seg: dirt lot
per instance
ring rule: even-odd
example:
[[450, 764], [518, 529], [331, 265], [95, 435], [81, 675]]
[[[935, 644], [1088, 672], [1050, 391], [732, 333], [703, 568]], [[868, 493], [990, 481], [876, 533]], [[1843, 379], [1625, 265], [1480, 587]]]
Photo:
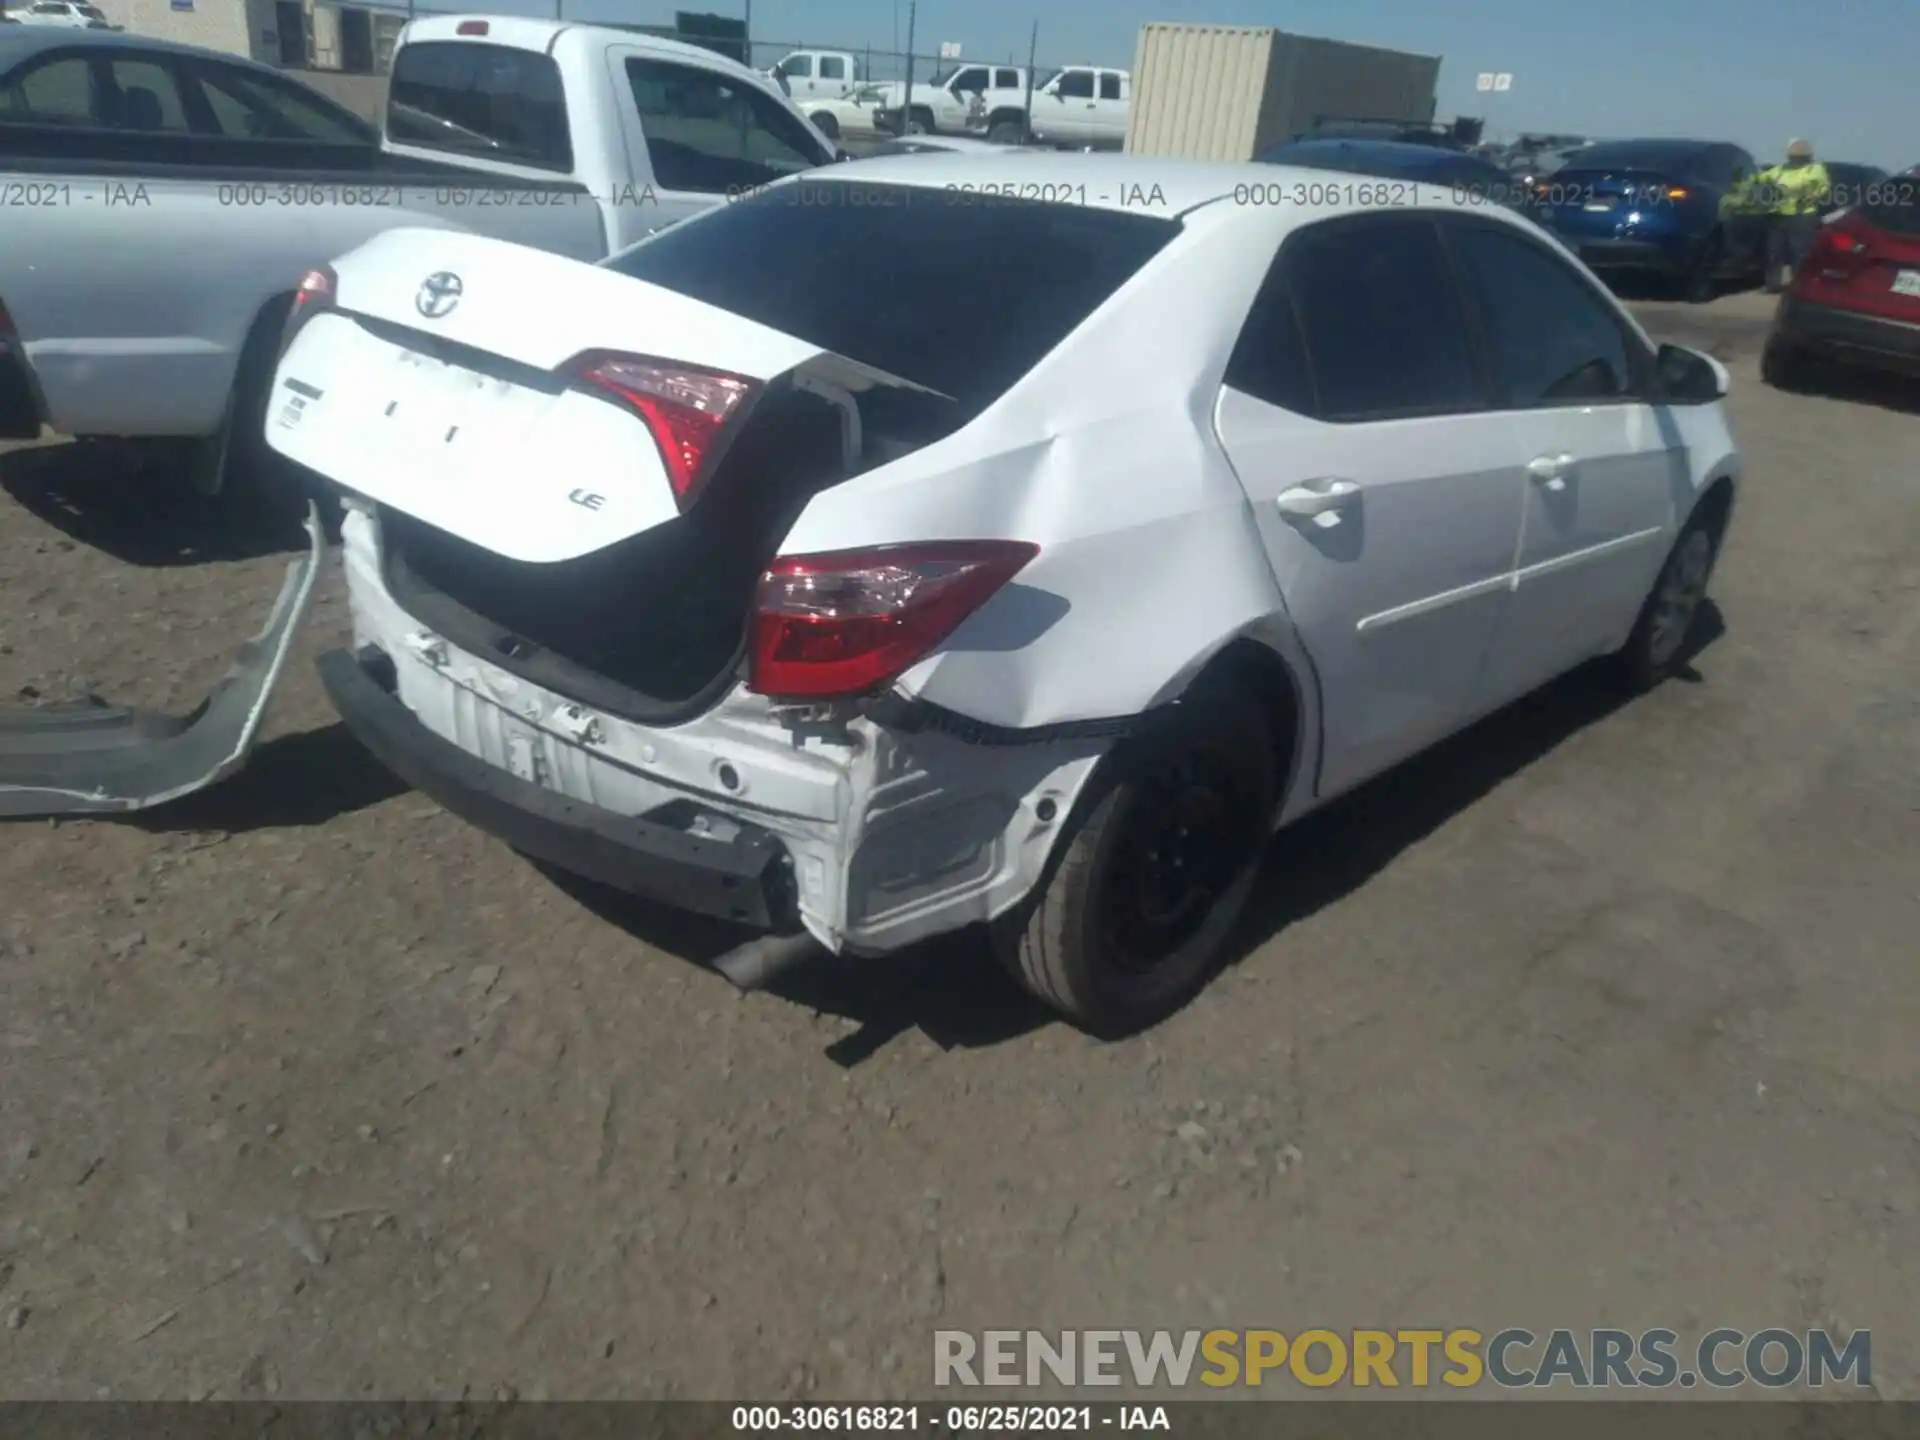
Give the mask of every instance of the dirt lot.
[[[1577, 675], [1303, 825], [1276, 845], [1243, 958], [1189, 1011], [1143, 1040], [1105, 1047], [1045, 1018], [964, 944], [743, 999], [695, 963], [719, 937], [553, 879], [386, 779], [333, 724], [303, 663], [248, 774], [197, 801], [137, 821], [13, 825], [0, 843], [0, 1392], [9, 1397], [254, 1395], [871, 1396], [929, 1393], [934, 1326], [1210, 1325], [1871, 1326], [1879, 1390], [1920, 1399], [1920, 966], [1920, 392], [1861, 386], [1820, 398], [1767, 392], [1753, 370], [1765, 309], [1740, 296], [1703, 310], [1648, 306], [1654, 327], [1728, 356], [1751, 478], [1717, 587], [1725, 625], [1685, 681], [1624, 707]], [[210, 530], [153, 486], [59, 448], [0, 458], [0, 698], [25, 704], [87, 688], [152, 706], [190, 706], [264, 614], [286, 560]], [[333, 581], [303, 649], [336, 643], [344, 611]]]

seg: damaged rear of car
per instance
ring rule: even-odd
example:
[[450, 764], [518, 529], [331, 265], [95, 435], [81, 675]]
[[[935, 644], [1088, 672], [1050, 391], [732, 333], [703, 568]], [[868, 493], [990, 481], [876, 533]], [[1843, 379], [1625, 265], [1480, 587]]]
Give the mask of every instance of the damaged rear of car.
[[[273, 448], [340, 485], [355, 648], [322, 658], [325, 685], [350, 728], [403, 779], [532, 856], [662, 902], [855, 954], [876, 954], [1006, 912], [1034, 889], [1080, 791], [1122, 724], [1009, 725], [933, 700], [913, 676], [983, 655], [1017, 685], [1020, 651], [1072, 608], [1060, 594], [1020, 581], [1041, 546], [1020, 518], [1039, 433], [1016, 425], [1014, 442], [968, 429], [1180, 234], [1177, 219], [1065, 204], [956, 209], [938, 188], [843, 183], [792, 185], [670, 231], [596, 268], [463, 234], [390, 231], [310, 278], [291, 324], [267, 419]], [[1022, 696], [1001, 693], [985, 712], [1021, 711]], [[817, 511], [827, 495], [844, 499], [835, 519]], [[805, 529], [845, 543], [795, 544]]]

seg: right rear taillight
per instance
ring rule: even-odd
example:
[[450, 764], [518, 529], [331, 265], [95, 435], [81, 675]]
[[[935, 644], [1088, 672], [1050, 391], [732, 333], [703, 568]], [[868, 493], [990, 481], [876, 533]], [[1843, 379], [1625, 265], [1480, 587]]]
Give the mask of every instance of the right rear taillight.
[[1851, 216], [1843, 214], [1819, 228], [1796, 279], [1814, 278], [1824, 282], [1844, 282], [1853, 278], [1867, 261], [1871, 251], [1871, 243], [1855, 226]]
[[779, 700], [816, 700], [865, 694], [892, 680], [932, 652], [1038, 554], [1038, 546], [1023, 542], [975, 540], [898, 545], [776, 559], [762, 575], [753, 614], [747, 689]]
[[721, 434], [756, 389], [754, 382], [739, 376], [646, 357], [595, 352], [578, 358], [565, 368], [569, 374], [638, 415], [645, 422], [661, 454], [677, 504], [683, 512], [690, 506], [709, 470]]

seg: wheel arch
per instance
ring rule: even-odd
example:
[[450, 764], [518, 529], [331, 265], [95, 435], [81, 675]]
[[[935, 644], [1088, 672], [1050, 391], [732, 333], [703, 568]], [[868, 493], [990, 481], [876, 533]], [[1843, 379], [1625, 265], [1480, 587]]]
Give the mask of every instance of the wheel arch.
[[1732, 472], [1721, 472], [1701, 489], [1687, 517], [1688, 523], [1697, 515], [1713, 527], [1716, 546], [1723, 542], [1731, 522], [1737, 498], [1738, 483]]
[[1318, 734], [1310, 663], [1302, 652], [1297, 658], [1288, 657], [1266, 636], [1250, 630], [1233, 636], [1199, 664], [1172, 698], [1175, 703], [1201, 692], [1210, 684], [1235, 684], [1254, 694], [1267, 720], [1277, 781], [1275, 822], [1293, 806], [1303, 784], [1311, 784], [1311, 770]]

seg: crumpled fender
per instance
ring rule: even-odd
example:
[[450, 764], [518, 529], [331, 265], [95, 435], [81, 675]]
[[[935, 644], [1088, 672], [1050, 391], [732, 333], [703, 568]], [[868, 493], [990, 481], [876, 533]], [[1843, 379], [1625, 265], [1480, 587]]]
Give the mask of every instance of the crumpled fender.
[[98, 701], [0, 713], [0, 817], [16, 818], [84, 813], [122, 813], [150, 808], [210, 787], [242, 767], [256, 741], [271, 697], [286, 665], [293, 641], [311, 607], [326, 549], [317, 509], [310, 504], [306, 523], [310, 551], [292, 564], [264, 629], [241, 649], [232, 667], [200, 705], [183, 717], [111, 706]]

